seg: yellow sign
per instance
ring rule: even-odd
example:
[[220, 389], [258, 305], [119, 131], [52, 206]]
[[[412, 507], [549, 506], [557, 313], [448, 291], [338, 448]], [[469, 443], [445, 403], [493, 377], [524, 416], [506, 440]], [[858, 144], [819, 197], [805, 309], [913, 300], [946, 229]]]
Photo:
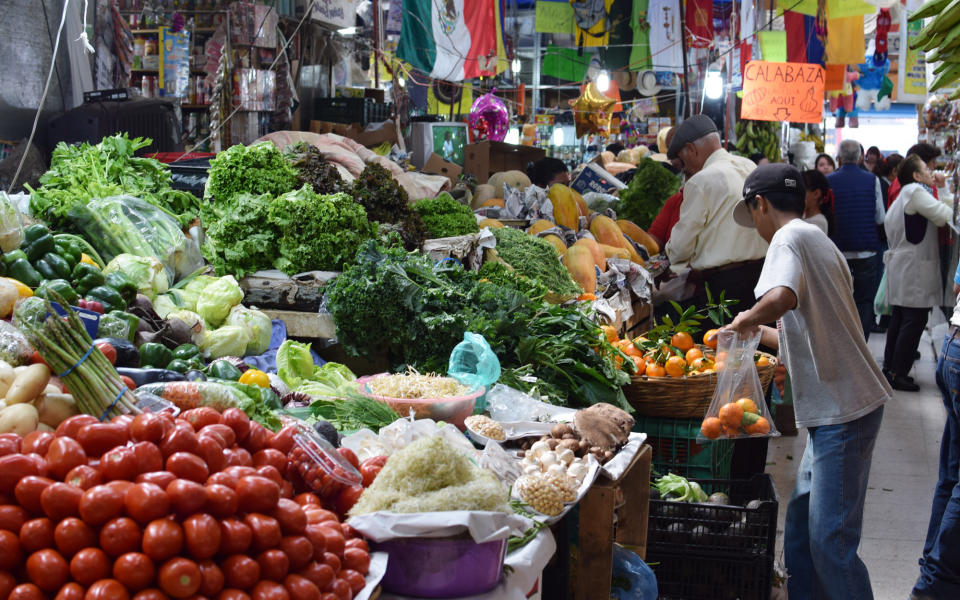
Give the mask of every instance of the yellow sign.
[[540, 33], [551, 33], [574, 34], [574, 16], [573, 9], [569, 1], [539, 0], [536, 2], [535, 25], [535, 32]]
[[900, 33], [900, 53], [898, 59], [898, 70], [897, 93], [898, 101], [919, 104], [925, 102], [927, 97], [926, 80], [926, 69], [924, 53], [919, 49], [910, 49], [909, 42], [918, 35], [923, 26], [922, 22], [918, 21], [907, 23], [907, 11], [903, 10], [901, 14]]
[[745, 67], [743, 73], [743, 92], [740, 118], [753, 120], [816, 123], [821, 122], [824, 97], [825, 73], [823, 67], [815, 64], [779, 62], [751, 61]]
[[787, 40], [785, 31], [764, 31], [758, 33], [758, 40], [760, 48], [760, 55], [764, 61], [773, 62], [786, 62], [787, 58]]

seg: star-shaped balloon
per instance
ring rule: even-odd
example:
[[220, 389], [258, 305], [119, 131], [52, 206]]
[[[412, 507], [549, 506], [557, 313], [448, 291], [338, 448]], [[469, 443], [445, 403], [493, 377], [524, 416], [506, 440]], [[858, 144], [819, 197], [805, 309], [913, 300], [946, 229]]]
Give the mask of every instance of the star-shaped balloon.
[[609, 127], [612, 114], [610, 110], [617, 101], [606, 96], [598, 90], [595, 83], [592, 82], [586, 85], [581, 96], [575, 100], [569, 101], [573, 109], [577, 138], [587, 134], [606, 132]]

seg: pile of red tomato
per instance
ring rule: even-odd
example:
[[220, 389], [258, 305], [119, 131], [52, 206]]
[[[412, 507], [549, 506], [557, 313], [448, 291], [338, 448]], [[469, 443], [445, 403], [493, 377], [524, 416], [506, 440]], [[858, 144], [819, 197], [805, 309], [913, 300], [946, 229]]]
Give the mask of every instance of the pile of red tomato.
[[178, 418], [156, 413], [117, 417], [107, 424], [85, 414], [65, 420], [54, 432], [33, 432], [22, 438], [12, 434], [0, 434], [0, 600], [150, 600], [166, 598], [236, 600], [349, 600], [364, 587], [370, 561], [367, 543], [332, 510], [341, 494], [352, 486], [328, 486], [326, 499], [305, 490], [292, 455], [294, 428], [286, 427], [275, 435], [236, 408], [221, 413], [208, 407], [184, 411]]

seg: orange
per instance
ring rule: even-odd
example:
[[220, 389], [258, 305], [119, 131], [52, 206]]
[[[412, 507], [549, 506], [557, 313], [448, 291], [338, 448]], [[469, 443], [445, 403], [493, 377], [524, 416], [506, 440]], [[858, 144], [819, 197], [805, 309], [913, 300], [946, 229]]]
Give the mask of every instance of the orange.
[[701, 371], [705, 368], [704, 363], [704, 358], [695, 358], [689, 363], [691, 368], [696, 371]]
[[718, 418], [714, 417], [708, 417], [703, 420], [701, 427], [701, 432], [707, 439], [716, 439], [722, 434], [722, 424]]
[[652, 377], [662, 377], [666, 376], [666, 372], [663, 366], [655, 363], [649, 363], [646, 368], [646, 375]]
[[748, 413], [759, 414], [759, 412], [756, 403], [752, 399], [748, 398], [740, 398], [735, 402], [740, 406], [744, 413]]
[[633, 361], [636, 367], [636, 375], [642, 375], [645, 373], [647, 364], [645, 360], [641, 357], [637, 356], [632, 356]]
[[740, 433], [739, 428], [735, 427], [729, 427], [723, 424], [723, 430], [724, 434], [727, 438], [734, 439], [740, 437]]
[[745, 426], [746, 433], [753, 435], [764, 435], [770, 432], [770, 423], [763, 417], [758, 417], [755, 423]]
[[725, 366], [725, 362], [721, 360], [717, 360], [714, 365], [714, 370], [718, 372], [723, 370]]
[[704, 335], [703, 340], [703, 344], [710, 348], [716, 350], [718, 342], [718, 337], [719, 329], [709, 329]]
[[612, 326], [608, 325], [604, 325], [600, 327], [604, 336], [608, 342], [612, 344], [616, 342], [619, 338], [616, 329]]
[[683, 377], [686, 369], [686, 362], [682, 357], [676, 356], [672, 356], [666, 360], [665, 370], [668, 375], [672, 377]]
[[768, 366], [771, 364], [770, 361], [768, 357], [764, 355], [760, 355], [760, 356], [756, 361], [756, 366], [759, 367]]
[[721, 421], [725, 426], [733, 428], [739, 427], [744, 415], [743, 408], [735, 402], [731, 402], [721, 406], [718, 416]]
[[629, 356], [638, 357], [643, 357], [643, 350], [635, 345], [635, 342], [630, 342], [629, 340], [625, 340], [626, 342], [622, 348], [623, 352]]
[[703, 352], [698, 348], [694, 347], [686, 351], [685, 358], [687, 363], [691, 363], [696, 359], [703, 357]]
[[693, 339], [689, 333], [680, 331], [674, 334], [671, 339], [671, 345], [684, 352], [690, 350], [694, 345]]
[[634, 337], [633, 342], [638, 345], [644, 342], [647, 342], [648, 340], [646, 337], [641, 335], [641, 336]]

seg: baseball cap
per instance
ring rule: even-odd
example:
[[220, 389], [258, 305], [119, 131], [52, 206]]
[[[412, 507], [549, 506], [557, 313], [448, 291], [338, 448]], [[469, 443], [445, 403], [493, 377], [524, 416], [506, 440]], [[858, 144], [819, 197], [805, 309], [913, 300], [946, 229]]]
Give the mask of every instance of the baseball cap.
[[667, 150], [667, 157], [671, 160], [677, 158], [680, 151], [686, 144], [693, 142], [709, 134], [718, 132], [716, 125], [712, 119], [706, 115], [698, 114], [691, 117], [683, 121], [680, 125], [675, 128], [675, 132]]
[[802, 200], [805, 196], [805, 186], [801, 172], [794, 166], [783, 163], [772, 163], [759, 166], [748, 175], [743, 186], [743, 198], [738, 203], [734, 210], [734, 219], [739, 225], [750, 228], [755, 227], [745, 200], [760, 195], [770, 198], [799, 196]]

